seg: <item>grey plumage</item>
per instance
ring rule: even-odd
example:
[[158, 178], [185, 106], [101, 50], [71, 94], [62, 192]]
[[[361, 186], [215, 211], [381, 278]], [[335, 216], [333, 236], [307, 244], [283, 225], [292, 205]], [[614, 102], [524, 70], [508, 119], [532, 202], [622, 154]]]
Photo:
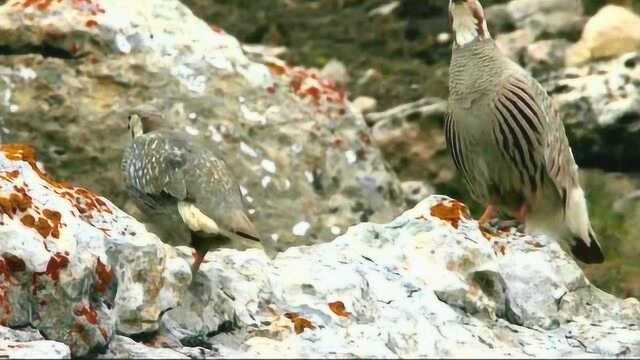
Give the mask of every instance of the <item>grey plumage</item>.
[[[154, 125], [152, 116], [146, 118], [133, 114], [130, 119], [132, 138], [130, 145], [125, 149], [122, 164], [122, 171], [127, 189], [139, 207], [147, 218], [155, 218], [154, 225], [162, 234], [169, 234], [163, 240], [174, 245], [187, 245], [195, 248], [198, 256], [203, 256], [214, 243], [226, 241], [235, 234], [253, 240], [259, 241], [259, 237], [253, 225], [246, 215], [239, 187], [223, 161], [204, 143], [184, 132], [162, 128], [154, 129], [148, 125]], [[197, 258], [193, 270], [197, 270], [202, 259]]]
[[484, 218], [495, 208], [502, 208], [526, 221], [527, 230], [549, 231], [563, 237], [569, 238], [572, 251], [577, 258], [588, 263], [603, 262], [603, 255], [589, 221], [585, 198], [579, 183], [578, 172], [562, 122], [547, 93], [529, 73], [501, 53], [488, 32], [481, 4], [476, 0], [457, 0], [449, 3], [455, 42], [452, 51], [449, 86], [449, 111], [445, 121], [445, 136], [456, 167], [464, 178], [473, 197], [478, 201], [488, 205]]

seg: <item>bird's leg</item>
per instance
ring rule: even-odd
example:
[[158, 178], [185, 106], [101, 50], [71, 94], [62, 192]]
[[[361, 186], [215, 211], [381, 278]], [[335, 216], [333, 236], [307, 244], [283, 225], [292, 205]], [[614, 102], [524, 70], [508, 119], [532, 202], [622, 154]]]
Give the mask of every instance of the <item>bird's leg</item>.
[[517, 219], [520, 223], [524, 224], [528, 215], [528, 210], [529, 212], [528, 206], [526, 203], [522, 205], [515, 215], [516, 221]]
[[492, 219], [498, 214], [498, 208], [492, 204], [488, 204], [484, 212], [478, 221], [480, 227], [484, 228], [489, 222]]
[[192, 245], [195, 250], [194, 258], [194, 262], [192, 266], [192, 276], [196, 277], [195, 276], [208, 251], [210, 247], [210, 241], [207, 239], [201, 238], [194, 234], [192, 236]]
[[196, 250], [193, 256], [194, 258], [194, 263], [193, 263], [191, 271], [192, 271], [192, 276], [195, 276], [206, 254], [207, 253], [201, 253], [200, 251]]

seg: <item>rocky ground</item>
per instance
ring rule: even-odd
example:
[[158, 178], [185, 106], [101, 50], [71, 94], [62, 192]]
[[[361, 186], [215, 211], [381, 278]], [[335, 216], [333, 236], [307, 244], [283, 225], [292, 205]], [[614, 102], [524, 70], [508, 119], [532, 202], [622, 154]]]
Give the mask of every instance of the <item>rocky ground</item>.
[[86, 356], [109, 358], [326, 357], [525, 357], [637, 357], [640, 353], [640, 302], [635, 298], [619, 299], [593, 286], [572, 258], [552, 239], [515, 233], [483, 234], [463, 204], [443, 196], [431, 196], [387, 224], [361, 223], [332, 241], [317, 245], [292, 247], [271, 259], [260, 249], [244, 250], [222, 249], [209, 254], [199, 273], [191, 274], [192, 249], [185, 247], [171, 248], [108, 200], [85, 189], [54, 180], [42, 170], [29, 146], [4, 145], [0, 149], [0, 190], [9, 197], [1, 200], [4, 221], [0, 229], [0, 358]]
[[[640, 307], [638, 278], [640, 201], [638, 182], [631, 176], [640, 158], [635, 141], [639, 126], [640, 46], [634, 39], [600, 31], [613, 12], [625, 30], [637, 25], [637, 16], [621, 7], [608, 7], [589, 19], [578, 2], [517, 0], [487, 9], [502, 47], [536, 74], [558, 102], [581, 164], [594, 168], [584, 173], [595, 226], [607, 250], [608, 263], [582, 269], [551, 239], [514, 233], [482, 234], [463, 204], [433, 193], [443, 193], [471, 204], [445, 150], [441, 129], [449, 48], [442, 1], [293, 1], [185, 2], [210, 24], [203, 22], [178, 0], [11, 0], [0, 3], [0, 140], [0, 356], [191, 357], [245, 357], [285, 355], [301, 357], [532, 356], [638, 356]], [[147, 220], [129, 202], [122, 186], [119, 163], [127, 139], [126, 118], [132, 109], [162, 112], [176, 127], [217, 147], [238, 179], [257, 229], [283, 252], [272, 259], [258, 245], [239, 243], [209, 254], [199, 273], [190, 273], [191, 249], [165, 245], [141, 223]], [[256, 42], [288, 48], [258, 46]]]

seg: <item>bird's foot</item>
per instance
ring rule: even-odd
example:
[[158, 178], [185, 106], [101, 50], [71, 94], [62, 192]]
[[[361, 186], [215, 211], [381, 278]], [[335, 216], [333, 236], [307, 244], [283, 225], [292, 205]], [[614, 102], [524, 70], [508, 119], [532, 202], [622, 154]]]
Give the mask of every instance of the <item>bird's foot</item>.
[[484, 212], [478, 221], [480, 227], [484, 227], [485, 226], [494, 218], [495, 218], [498, 213], [498, 209], [496, 206], [489, 204], [486, 208]]
[[195, 277], [195, 275], [198, 271], [200, 266], [204, 259], [205, 254], [197, 251], [193, 252], [194, 262], [191, 269], [192, 273], [192, 277]]

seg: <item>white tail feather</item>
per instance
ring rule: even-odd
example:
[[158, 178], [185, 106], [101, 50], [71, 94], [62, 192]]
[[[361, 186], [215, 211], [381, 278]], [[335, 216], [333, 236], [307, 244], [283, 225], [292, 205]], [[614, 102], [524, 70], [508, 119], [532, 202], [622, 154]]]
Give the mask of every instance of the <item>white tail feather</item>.
[[578, 186], [568, 190], [565, 211], [565, 222], [568, 228], [573, 235], [580, 238], [589, 246], [591, 241], [589, 235], [590, 228], [591, 228], [584, 191]]

